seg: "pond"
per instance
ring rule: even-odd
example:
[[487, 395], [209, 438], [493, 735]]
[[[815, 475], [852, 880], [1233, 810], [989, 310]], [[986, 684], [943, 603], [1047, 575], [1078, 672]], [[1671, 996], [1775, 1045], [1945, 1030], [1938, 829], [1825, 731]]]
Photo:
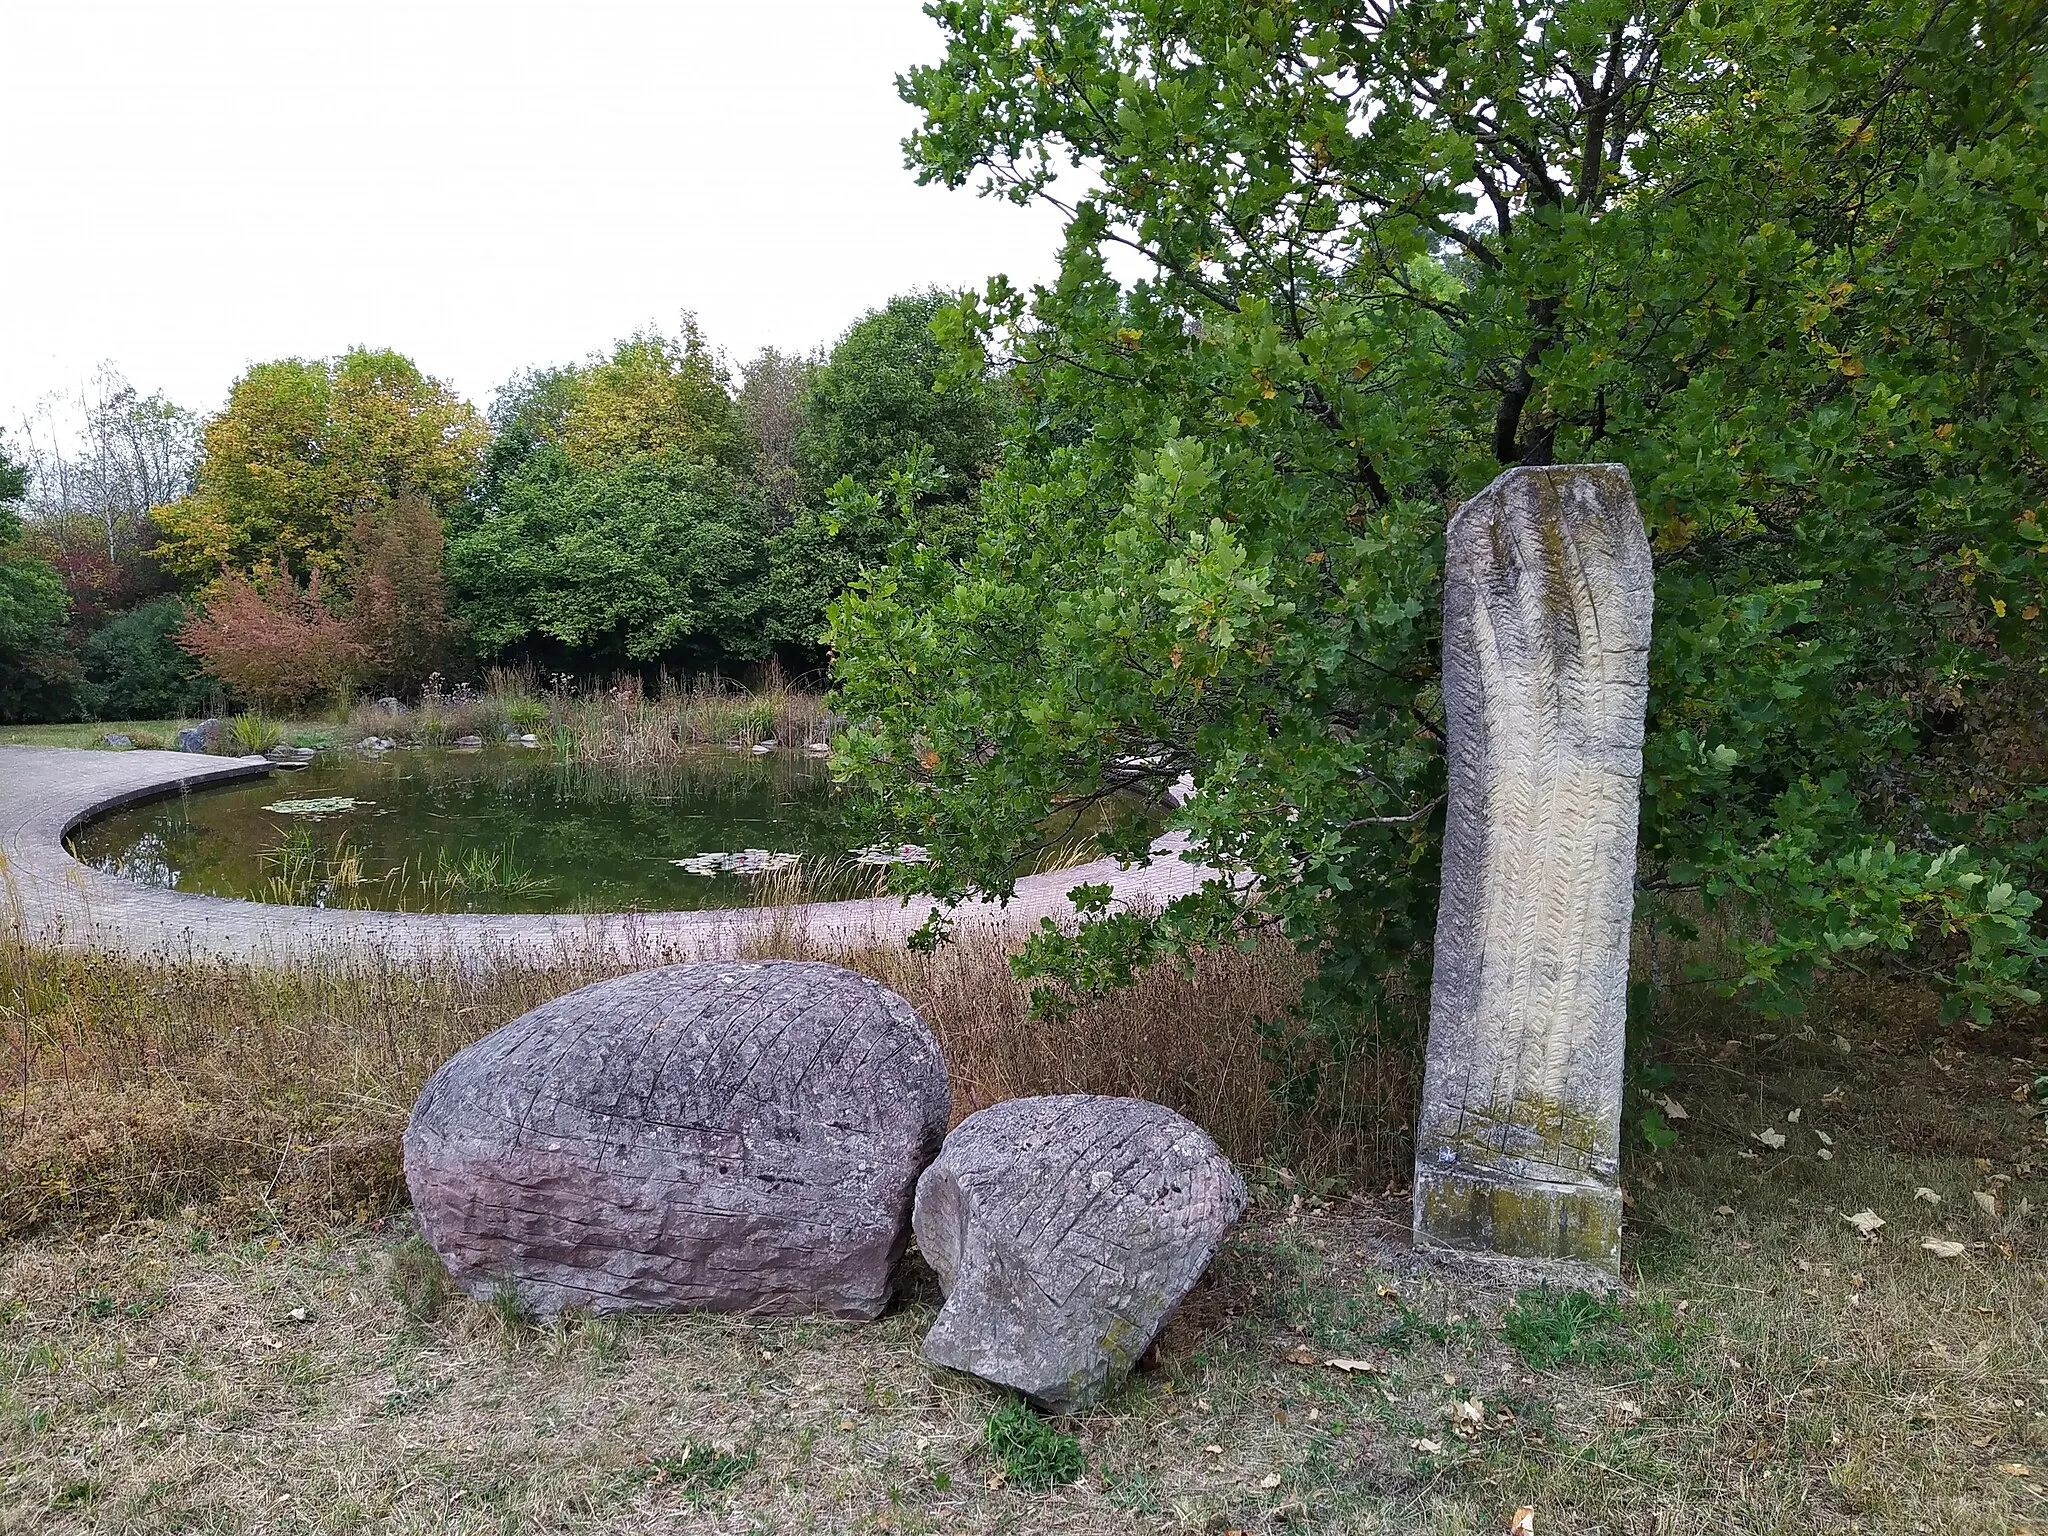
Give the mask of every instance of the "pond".
[[825, 763], [802, 753], [711, 753], [640, 771], [564, 763], [545, 750], [494, 748], [477, 751], [398, 750], [385, 755], [324, 752], [306, 768], [144, 803], [80, 828], [69, 839], [75, 856], [98, 870], [156, 887], [256, 900], [394, 910], [529, 913], [698, 909], [773, 900], [826, 900], [875, 894], [886, 886], [885, 862], [899, 851], [856, 849], [842, 826]]

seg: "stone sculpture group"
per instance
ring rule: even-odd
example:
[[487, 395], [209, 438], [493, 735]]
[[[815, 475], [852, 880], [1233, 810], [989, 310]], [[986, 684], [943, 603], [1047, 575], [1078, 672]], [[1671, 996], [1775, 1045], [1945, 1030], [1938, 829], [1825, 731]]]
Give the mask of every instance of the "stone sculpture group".
[[[405, 1136], [405, 1173], [424, 1231], [457, 1282], [479, 1297], [507, 1291], [534, 1313], [685, 1307], [873, 1319], [885, 1308], [912, 1229], [947, 1298], [924, 1344], [926, 1356], [1067, 1411], [1099, 1399], [1149, 1347], [1247, 1204], [1242, 1181], [1205, 1132], [1166, 1108], [1136, 1100], [1069, 1095], [1010, 1100], [969, 1116], [949, 1134], [949, 1079], [937, 1042], [906, 1001], [875, 982], [829, 964], [712, 962], [662, 968], [598, 984], [546, 1004], [452, 1057], [422, 1092]], [[1614, 1275], [1619, 1259], [1618, 1149], [1624, 1021], [1651, 606], [1649, 552], [1626, 472], [1619, 465], [1511, 470], [1457, 512], [1447, 534], [1443, 683], [1450, 781], [1430, 1028], [1413, 1191], [1417, 1242]]]
[[684, 964], [624, 976], [555, 999], [453, 1056], [422, 1090], [404, 1138], [405, 1175], [423, 1231], [457, 1284], [482, 1299], [506, 1293], [532, 1314], [683, 1308], [873, 1319], [885, 1309], [912, 1226], [947, 1295], [925, 1353], [1062, 1410], [1086, 1405], [1121, 1379], [1158, 1334], [1247, 1202], [1242, 1182], [1205, 1132], [1163, 1107], [1129, 1099], [1070, 1096], [1014, 1100], [971, 1115], [949, 1137], [950, 1085], [937, 1042], [906, 1001], [874, 981], [825, 963], [765, 962]]

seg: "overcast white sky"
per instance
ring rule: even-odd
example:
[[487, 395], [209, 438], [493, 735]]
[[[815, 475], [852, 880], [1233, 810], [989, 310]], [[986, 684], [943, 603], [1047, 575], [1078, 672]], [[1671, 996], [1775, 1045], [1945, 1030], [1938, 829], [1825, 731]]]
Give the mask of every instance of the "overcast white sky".
[[10, 431], [46, 392], [74, 389], [103, 359], [187, 406], [212, 412], [249, 362], [287, 355], [325, 356], [357, 343], [396, 347], [479, 403], [517, 368], [579, 358], [650, 321], [668, 328], [686, 307], [736, 362], [766, 343], [793, 349], [828, 340], [866, 308], [914, 285], [975, 283], [996, 270], [1029, 281], [1052, 273], [1059, 229], [1052, 213], [914, 184], [899, 148], [916, 115], [895, 97], [893, 76], [941, 54], [939, 33], [913, 0], [726, 0], [0, 0], [0, 426]]

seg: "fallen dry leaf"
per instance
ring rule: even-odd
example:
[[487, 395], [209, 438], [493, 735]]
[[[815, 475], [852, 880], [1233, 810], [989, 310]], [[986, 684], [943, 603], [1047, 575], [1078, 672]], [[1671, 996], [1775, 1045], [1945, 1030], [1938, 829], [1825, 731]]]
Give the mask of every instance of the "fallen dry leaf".
[[1643, 1411], [1640, 1405], [1631, 1399], [1620, 1398], [1613, 1403], [1611, 1409], [1613, 1416], [1621, 1422], [1632, 1423], [1641, 1420]]
[[1508, 1529], [1508, 1536], [1534, 1536], [1534, 1509], [1529, 1507], [1522, 1507], [1515, 1511]]
[[1217, 1444], [1210, 1444], [1203, 1447], [1206, 1453], [1214, 1455], [1220, 1455], [1224, 1454], [1224, 1447]]
[[1931, 1187], [1921, 1186], [1915, 1189], [1913, 1198], [1937, 1206], [1943, 1201], [1941, 1195]]
[[1929, 1236], [1919, 1245], [1926, 1251], [1940, 1258], [1955, 1258], [1963, 1256], [1967, 1250], [1967, 1245], [1960, 1241]]
[[1454, 1433], [1464, 1438], [1475, 1438], [1484, 1424], [1485, 1410], [1483, 1401], [1476, 1396], [1454, 1404], [1451, 1411], [1451, 1420]]
[[2029, 1478], [2033, 1476], [2032, 1468], [2027, 1464], [2012, 1462], [1999, 1464], [1999, 1470], [2006, 1475], [2023, 1478]]
[[1651, 1100], [1662, 1112], [1668, 1121], [1676, 1122], [1688, 1120], [1690, 1116], [1682, 1104], [1673, 1097], [1661, 1095], [1652, 1095]]
[[1819, 1150], [1815, 1154], [1818, 1159], [1824, 1161], [1831, 1161], [1835, 1154], [1829, 1149], [1824, 1147]]
[[1259, 1486], [1263, 1489], [1271, 1490], [1278, 1487], [1282, 1480], [1278, 1473], [1270, 1473], [1260, 1480]]
[[1716, 1219], [1725, 1220], [1734, 1216], [1735, 1210], [1730, 1206], [1723, 1204], [1715, 1208], [1712, 1214]]
[[1987, 1215], [1995, 1216], [1997, 1212], [1997, 1203], [1994, 1195], [1985, 1191], [1978, 1191], [1973, 1193], [1973, 1200], [1979, 1209]]
[[1801, 1118], [1802, 1110], [1796, 1107], [1786, 1113], [1785, 1120], [1789, 1123], [1798, 1124]]
[[1824, 1147], [1832, 1147], [1834, 1143], [1833, 1139], [1828, 1133], [1815, 1129], [1814, 1134]]
[[1867, 1208], [1853, 1214], [1844, 1216], [1844, 1220], [1850, 1223], [1856, 1230], [1860, 1239], [1867, 1241], [1874, 1241], [1876, 1232], [1886, 1224], [1884, 1219], [1872, 1210]]
[[1368, 1361], [1362, 1359], [1332, 1358], [1324, 1361], [1325, 1367], [1349, 1374], [1374, 1373], [1378, 1368]]
[[1766, 1127], [1754, 1133], [1754, 1139], [1769, 1149], [1776, 1150], [1783, 1148], [1786, 1144], [1786, 1136], [1772, 1127]]
[[1410, 1441], [1411, 1449], [1427, 1454], [1438, 1454], [1443, 1450], [1440, 1442], [1423, 1438], [1418, 1438]]
[[1298, 1345], [1285, 1355], [1287, 1362], [1298, 1366], [1311, 1367], [1318, 1363], [1318, 1355], [1305, 1345]]

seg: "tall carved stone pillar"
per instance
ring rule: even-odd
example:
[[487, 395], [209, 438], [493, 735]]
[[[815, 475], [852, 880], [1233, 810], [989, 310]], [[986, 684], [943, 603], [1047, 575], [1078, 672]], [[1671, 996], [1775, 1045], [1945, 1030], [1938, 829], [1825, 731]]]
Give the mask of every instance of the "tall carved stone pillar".
[[1454, 515], [1447, 534], [1443, 690], [1449, 737], [1449, 794], [1424, 1090], [1418, 1133], [1414, 1204], [1417, 1240], [1526, 1259], [1571, 1261], [1619, 1271], [1618, 1161], [1627, 981], [1653, 582], [1645, 533], [1626, 470], [1616, 464], [1509, 470]]

